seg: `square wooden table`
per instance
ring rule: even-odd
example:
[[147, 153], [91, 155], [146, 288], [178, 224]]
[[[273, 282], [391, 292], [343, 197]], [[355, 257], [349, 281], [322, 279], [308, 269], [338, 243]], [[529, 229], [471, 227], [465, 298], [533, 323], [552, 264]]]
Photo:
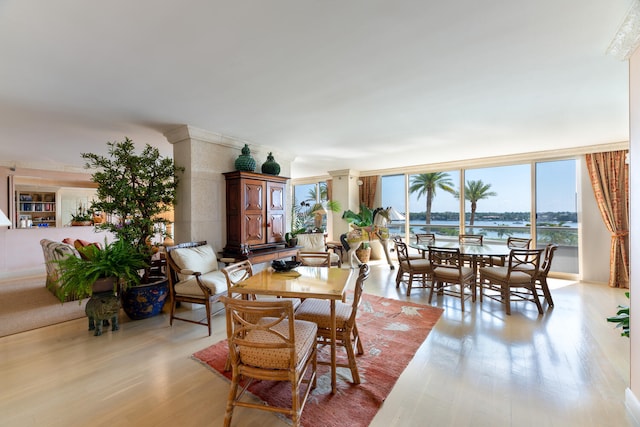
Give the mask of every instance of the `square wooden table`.
[[308, 298], [325, 299], [330, 301], [331, 321], [331, 375], [332, 393], [336, 393], [336, 324], [335, 301], [344, 301], [347, 287], [351, 274], [351, 269], [301, 266], [292, 271], [284, 273], [279, 273], [267, 268], [261, 271], [231, 287], [230, 292], [243, 295], [267, 295], [291, 298]]

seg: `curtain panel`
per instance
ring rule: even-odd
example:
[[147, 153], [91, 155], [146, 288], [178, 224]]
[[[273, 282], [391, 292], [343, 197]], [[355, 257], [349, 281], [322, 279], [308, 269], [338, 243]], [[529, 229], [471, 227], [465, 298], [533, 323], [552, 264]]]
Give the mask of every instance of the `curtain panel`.
[[628, 165], [626, 161], [628, 150], [586, 154], [586, 162], [595, 197], [604, 222], [611, 235], [609, 287], [629, 288], [629, 186]]
[[364, 183], [360, 186], [359, 195], [359, 200], [360, 204], [363, 204], [372, 210], [375, 199], [378, 177], [379, 176], [366, 176], [359, 179]]

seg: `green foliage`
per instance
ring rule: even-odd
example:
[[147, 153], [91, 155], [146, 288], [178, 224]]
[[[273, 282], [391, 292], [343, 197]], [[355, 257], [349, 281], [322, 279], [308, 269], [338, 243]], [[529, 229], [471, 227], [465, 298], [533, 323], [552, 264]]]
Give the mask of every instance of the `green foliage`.
[[96, 226], [96, 228], [111, 231], [121, 240], [136, 248], [150, 259], [152, 250], [146, 242], [154, 232], [154, 224], [165, 221], [157, 216], [171, 209], [175, 203], [178, 180], [177, 172], [185, 169], [174, 165], [173, 159], [160, 156], [158, 149], [147, 144], [140, 154], [135, 154], [135, 147], [132, 140], [126, 138], [121, 142], [108, 142], [108, 156], [82, 152], [82, 156], [86, 161], [85, 168], [98, 170], [91, 177], [92, 181], [98, 184], [97, 195], [98, 200], [93, 202], [92, 209], [109, 214], [119, 219], [115, 223], [107, 221]]
[[411, 181], [409, 189], [410, 194], [416, 192], [418, 198], [426, 195], [426, 214], [425, 219], [427, 224], [431, 223], [431, 219], [432, 202], [436, 195], [436, 190], [440, 189], [451, 194], [456, 194], [455, 186], [448, 173], [444, 172], [436, 172], [432, 173], [428, 173], [415, 175], [411, 176]]
[[350, 224], [359, 227], [365, 227], [373, 225], [373, 213], [374, 211], [363, 204], [360, 204], [360, 212], [356, 213], [350, 210], [344, 211], [342, 218]]
[[[630, 307], [628, 306], [618, 305], [618, 310], [616, 315], [607, 318], [607, 321], [610, 322], [617, 323], [616, 328], [622, 328], [621, 336], [630, 337]], [[624, 293], [628, 299], [629, 297], [629, 292]]]
[[323, 215], [327, 212], [339, 212], [341, 209], [340, 202], [329, 200], [327, 201], [310, 203], [307, 201], [303, 201], [300, 205], [292, 204], [291, 225], [291, 231], [285, 235], [286, 240], [288, 241], [290, 237], [294, 237], [298, 234], [308, 232], [321, 232], [325, 230], [315, 228], [315, 217], [317, 213]]
[[71, 214], [72, 220], [74, 222], [80, 222], [93, 221], [93, 210], [87, 208], [81, 204], [77, 206], [76, 211]]
[[127, 241], [119, 240], [109, 244], [105, 239], [104, 248], [100, 250], [96, 245], [91, 245], [78, 249], [83, 258], [72, 256], [54, 262], [59, 264], [61, 274], [58, 281], [57, 297], [64, 302], [69, 295], [80, 299], [92, 296], [92, 286], [99, 278], [115, 277], [122, 287], [126, 288], [140, 283], [140, 271], [148, 266], [145, 256]]

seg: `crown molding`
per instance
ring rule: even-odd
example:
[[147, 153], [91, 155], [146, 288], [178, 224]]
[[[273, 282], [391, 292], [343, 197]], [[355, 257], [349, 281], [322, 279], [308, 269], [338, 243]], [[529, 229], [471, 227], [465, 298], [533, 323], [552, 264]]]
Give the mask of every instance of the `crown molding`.
[[634, 0], [622, 23], [609, 46], [606, 52], [609, 55], [613, 56], [622, 61], [627, 61], [640, 44], [640, 0]]

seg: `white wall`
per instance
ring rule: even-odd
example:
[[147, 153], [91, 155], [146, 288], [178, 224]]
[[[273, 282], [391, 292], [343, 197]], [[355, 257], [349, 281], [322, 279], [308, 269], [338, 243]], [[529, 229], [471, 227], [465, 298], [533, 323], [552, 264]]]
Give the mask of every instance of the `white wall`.
[[640, 292], [636, 291], [640, 278], [640, 240], [635, 236], [640, 236], [640, 221], [636, 219], [640, 214], [640, 174], [637, 170], [640, 166], [640, 50], [636, 50], [630, 60], [629, 81], [630, 91], [630, 164], [629, 168], [630, 180], [630, 236], [635, 237], [630, 240], [630, 281], [631, 329], [636, 332], [631, 334], [630, 357], [630, 385], [626, 397], [626, 403], [637, 422], [640, 422], [640, 333], [640, 317], [637, 313], [637, 309], [640, 305]]

